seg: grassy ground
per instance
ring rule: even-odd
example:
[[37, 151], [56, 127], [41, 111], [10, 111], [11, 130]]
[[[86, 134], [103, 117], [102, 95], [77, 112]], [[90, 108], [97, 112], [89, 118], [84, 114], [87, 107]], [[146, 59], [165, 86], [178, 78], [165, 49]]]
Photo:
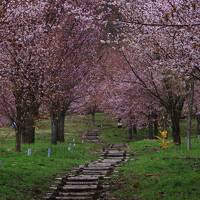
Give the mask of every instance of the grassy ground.
[[[160, 149], [159, 142], [156, 140], [142, 140], [133, 142], [129, 142], [129, 149], [131, 154], [131, 158], [127, 164], [120, 168], [119, 177], [113, 177], [112, 184], [113, 185], [112, 194], [117, 200], [161, 200], [199, 200], [200, 198], [200, 150], [200, 140], [193, 136], [192, 143], [193, 143], [192, 150], [188, 151], [186, 147], [186, 142], [183, 136], [182, 140], [183, 144], [180, 146], [170, 145], [168, 149]], [[184, 130], [185, 124], [183, 121], [182, 126], [182, 130]], [[195, 127], [193, 130], [195, 134]]]
[[[22, 200], [41, 199], [41, 196], [49, 187], [56, 174], [65, 172], [76, 166], [97, 158], [96, 157], [100, 148], [99, 145], [83, 143], [82, 142], [79, 136], [88, 129], [87, 118], [77, 117], [71, 117], [67, 119], [66, 127], [66, 142], [63, 144], [59, 144], [55, 146], [50, 145], [50, 123], [48, 120], [40, 122], [37, 125], [36, 143], [33, 145], [23, 145], [22, 153], [14, 153], [14, 134], [12, 129], [8, 128], [4, 128], [0, 129], [0, 200]], [[47, 150], [50, 146], [52, 148], [52, 156], [47, 158]], [[32, 155], [27, 157], [27, 149], [32, 147]], [[71, 145], [74, 138], [76, 146]], [[68, 150], [69, 144], [71, 147], [71, 151]]]
[[[200, 200], [200, 142], [197, 138], [193, 138], [193, 148], [189, 153], [186, 149], [185, 141], [183, 136], [183, 145], [178, 147], [171, 144], [169, 148], [165, 150], [160, 150], [158, 141], [154, 140], [143, 140], [142, 138], [146, 137], [147, 130], [140, 130], [134, 141], [129, 141], [126, 128], [119, 129], [116, 127], [117, 123], [108, 117], [102, 114], [97, 114], [96, 122], [99, 127], [102, 125], [101, 132], [101, 138], [105, 144], [114, 143], [128, 143], [131, 156], [129, 162], [120, 168], [119, 176], [112, 179], [112, 196], [119, 200], [190, 200]], [[14, 152], [14, 139], [13, 130], [9, 128], [4, 128], [0, 129], [0, 200], [26, 200], [41, 199], [41, 195], [47, 190], [56, 175], [68, 171], [75, 166], [82, 164], [96, 158], [101, 145], [82, 143], [81, 138], [81, 134], [91, 128], [88, 117], [75, 116], [66, 119], [66, 140], [65, 144], [59, 144], [56, 146], [50, 146], [50, 124], [49, 120], [39, 122], [37, 125], [36, 143], [30, 146], [24, 145], [21, 154]], [[47, 148], [52, 147], [52, 155], [49, 159], [47, 156]], [[68, 150], [69, 145], [73, 143], [74, 138], [76, 145], [70, 152]], [[32, 156], [27, 156], [27, 148], [32, 148]], [[187, 129], [184, 121], [181, 126], [183, 132]], [[195, 134], [195, 127], [193, 131]]]

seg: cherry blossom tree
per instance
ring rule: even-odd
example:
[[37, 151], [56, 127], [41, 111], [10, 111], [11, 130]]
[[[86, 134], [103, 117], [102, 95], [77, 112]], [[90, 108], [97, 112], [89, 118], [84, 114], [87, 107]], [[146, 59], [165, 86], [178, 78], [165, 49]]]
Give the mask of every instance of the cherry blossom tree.
[[[3, 1], [2, 6], [3, 14], [1, 27], [0, 38], [1, 38], [0, 43], [1, 48], [0, 52], [1, 72], [0, 70], [1, 79], [8, 84], [6, 85], [11, 89], [7, 93], [8, 102], [12, 102], [11, 107], [6, 109], [15, 111], [15, 118], [12, 117], [16, 124], [16, 150], [20, 152], [21, 146], [21, 136], [24, 143], [30, 143], [34, 142], [34, 121], [38, 114], [41, 96], [43, 92], [43, 77], [45, 65], [45, 61], [44, 59], [46, 55], [45, 49], [41, 48], [44, 42], [44, 32], [42, 29], [44, 25], [43, 21], [45, 6], [45, 2], [37, 1], [34, 2], [30, 1], [22, 1], [18, 2], [14, 1]], [[11, 97], [12, 100], [8, 99]]]
[[[63, 71], [63, 67], [57, 63], [50, 66], [51, 60], [49, 56], [54, 55], [54, 59], [56, 54], [52, 54], [52, 47], [58, 54], [61, 53], [59, 61], [67, 60], [67, 57], [71, 57], [79, 51], [66, 52], [73, 48], [77, 50], [78, 46], [84, 41], [84, 36], [80, 35], [86, 30], [89, 38], [89, 33], [92, 26], [89, 9], [84, 9], [79, 2], [75, 3], [71, 1], [56, 1], [52, 2], [46, 1], [37, 1], [25, 0], [20, 2], [12, 1], [3, 1], [1, 5], [1, 13], [0, 42], [1, 48], [0, 52], [1, 72], [1, 79], [8, 84], [11, 89], [11, 95], [6, 96], [8, 97], [12, 96], [14, 104], [13, 107], [15, 112], [17, 151], [20, 151], [21, 139], [21, 135], [24, 142], [30, 143], [34, 142], [34, 121], [38, 116], [39, 112], [38, 112], [48, 85], [47, 81], [52, 80], [47, 78], [48, 71], [54, 72], [56, 66], [60, 75]], [[55, 46], [49, 46], [49, 42], [54, 36], [58, 38], [59, 36], [70, 33], [70, 28], [74, 27], [77, 27], [68, 36], [69, 42], [58, 40], [67, 47], [64, 52], [62, 44], [59, 52], [57, 47], [58, 43], [54, 43]], [[79, 31], [80, 34], [78, 38], [78, 34], [73, 38], [74, 31]], [[69, 18], [71, 25], [67, 23], [67, 18]], [[77, 25], [78, 20], [83, 23]], [[73, 63], [72, 68], [78, 63]], [[58, 31], [57, 37], [54, 33]], [[79, 44], [74, 42], [80, 40]], [[62, 30], [61, 35], [59, 35], [61, 28]], [[69, 65], [69, 61], [64, 63]], [[89, 5], [85, 0], [85, 4]]]
[[138, 82], [136, 78], [130, 73], [130, 69], [122, 56], [120, 56], [120, 52], [114, 50], [109, 50], [109, 54], [107, 51], [108, 59], [106, 56], [104, 61], [103, 61], [106, 66], [105, 71], [105, 79], [100, 87], [103, 87], [102, 98], [103, 96], [101, 106], [103, 111], [117, 118], [122, 119], [124, 123], [129, 127], [130, 137], [131, 138], [133, 137], [132, 133], [135, 132], [136, 134], [136, 127], [141, 128], [145, 127], [149, 124], [149, 136], [152, 140], [158, 133], [158, 119], [154, 116], [160, 114], [160, 105], [155, 98], [149, 95]]
[[[47, 73], [47, 83], [45, 99], [46, 104], [51, 115], [52, 127], [52, 143], [56, 144], [57, 141], [64, 142], [64, 125], [65, 117], [66, 113], [69, 108], [70, 104], [80, 96], [77, 89], [87, 75], [93, 65], [96, 58], [96, 48], [98, 41], [99, 30], [97, 26], [95, 26], [93, 17], [93, 7], [89, 4], [85, 2], [81, 3], [73, 4], [76, 8], [74, 13], [69, 16], [69, 13], [64, 13], [61, 18], [57, 27], [50, 33], [48, 46], [50, 50], [49, 69]], [[80, 14], [77, 10], [82, 8], [91, 9], [86, 12], [85, 11]]]
[[80, 112], [86, 111], [92, 114], [93, 118], [98, 110], [104, 110], [115, 116], [122, 116], [131, 129], [141, 126], [148, 122], [150, 135], [153, 139], [152, 129], [157, 132], [158, 121], [164, 109], [169, 116], [172, 124], [172, 135], [175, 143], [180, 145], [180, 120], [185, 103], [188, 102], [188, 139], [191, 131], [191, 118], [193, 111], [193, 102], [197, 103], [195, 90], [197, 82], [200, 78], [199, 57], [200, 53], [199, 43], [200, 39], [199, 30], [200, 14], [198, 0], [158, 0], [143, 0], [111, 1], [95, 0], [73, 1], [69, 0], [43, 1], [36, 0], [8, 1], [2, 0], [0, 4], [0, 79], [1, 83], [0, 113], [12, 123], [16, 123], [16, 150], [20, 152], [21, 140], [26, 143], [34, 143], [35, 129], [34, 121], [38, 118], [40, 106], [46, 107], [51, 116], [52, 126], [52, 142], [64, 142], [64, 122], [66, 113], [72, 103], [78, 107]]
[[[164, 107], [170, 116], [172, 123], [172, 133], [175, 143], [180, 144], [180, 129], [179, 124], [184, 102], [188, 95], [188, 89], [190, 86], [188, 82], [191, 76], [195, 74], [199, 58], [199, 48], [197, 47], [199, 42], [199, 34], [197, 34], [199, 30], [199, 9], [197, 1], [132, 1], [116, 1], [112, 3], [118, 7], [123, 16], [121, 20], [115, 21], [118, 26], [124, 27], [124, 31], [120, 34], [124, 37], [123, 41], [116, 40], [112, 43], [118, 43], [121, 48], [121, 54], [127, 64], [130, 68], [130, 71], [142, 87]], [[104, 42], [108, 43], [112, 42], [112, 38]]]

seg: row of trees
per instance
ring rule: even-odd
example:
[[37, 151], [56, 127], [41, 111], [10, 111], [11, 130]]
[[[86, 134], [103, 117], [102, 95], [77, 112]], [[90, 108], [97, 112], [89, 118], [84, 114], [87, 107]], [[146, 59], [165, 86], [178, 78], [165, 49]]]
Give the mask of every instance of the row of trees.
[[16, 150], [21, 151], [21, 139], [23, 143], [33, 143], [35, 139], [35, 121], [41, 114], [50, 113], [52, 124], [52, 143], [56, 144], [57, 141], [64, 142], [64, 123], [65, 115], [71, 103], [81, 96], [80, 89], [89, 76], [90, 69], [94, 67], [97, 59], [97, 48], [99, 39], [100, 28], [95, 24], [94, 6], [92, 2], [88, 1], [64, 1], [60, 0], [56, 1], [35, 1], [28, 0], [24, 1], [1, 1], [0, 14], [0, 68], [1, 90], [1, 114], [9, 119], [11, 123], [15, 125], [16, 135]]
[[[199, 66], [199, 52], [200, 32], [199, 16], [200, 9], [198, 1], [179, 0], [175, 1], [170, 0], [154, 1], [149, 0], [145, 1], [141, 0], [135, 1], [129, 0], [127, 1], [110, 1], [114, 12], [119, 11], [118, 18], [113, 21], [115, 25], [117, 35], [114, 37], [109, 37], [102, 43], [107, 44], [118, 44], [117, 55], [113, 60], [119, 60], [115, 65], [117, 73], [113, 73], [113, 68], [111, 74], [115, 87], [119, 91], [121, 100], [117, 99], [114, 103], [119, 103], [118, 107], [121, 107], [120, 115], [124, 112], [134, 126], [139, 125], [144, 123], [143, 119], [148, 123], [151, 130], [156, 118], [170, 118], [174, 143], [181, 144], [180, 129], [180, 119], [185, 111], [188, 115], [188, 125], [189, 123], [188, 135], [190, 135], [191, 129], [191, 118], [193, 114], [193, 109], [194, 101], [197, 108], [199, 104], [198, 94]], [[158, 126], [154, 123], [155, 131]], [[133, 113], [131, 108], [133, 106]]]
[[16, 150], [20, 152], [21, 142], [28, 143], [34, 142], [35, 130], [35, 121], [41, 115], [49, 113], [51, 117], [52, 127], [52, 143], [64, 142], [64, 121], [67, 112], [83, 112], [92, 114], [95, 124], [95, 113], [100, 110], [119, 118], [123, 118], [131, 130], [148, 125], [150, 139], [158, 132], [158, 121], [162, 122], [163, 129], [166, 129], [166, 119], [170, 118], [174, 143], [181, 144], [180, 129], [180, 120], [184, 111], [188, 116], [188, 138], [190, 138], [191, 120], [194, 102], [198, 111], [198, 82], [200, 78], [199, 57], [200, 53], [199, 43], [200, 39], [199, 8], [198, 0], [191, 1], [183, 0], [168, 0], [156, 1], [148, 0], [106, 1], [100, 0], [92, 1], [88, 0], [80, 1], [61, 0], [49, 1], [30, 0], [16, 1], [2, 1], [0, 3], [0, 78], [1, 82], [0, 95], [0, 114], [15, 124], [16, 134]]

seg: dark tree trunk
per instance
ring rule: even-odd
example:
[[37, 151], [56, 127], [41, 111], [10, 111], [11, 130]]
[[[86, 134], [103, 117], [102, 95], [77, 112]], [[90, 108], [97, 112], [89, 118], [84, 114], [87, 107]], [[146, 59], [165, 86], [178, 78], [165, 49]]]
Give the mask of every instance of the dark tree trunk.
[[132, 124], [134, 125], [130, 124], [128, 128], [129, 138], [131, 140], [132, 140], [134, 135], [137, 135], [137, 128], [136, 124]]
[[178, 113], [174, 113], [171, 117], [172, 127], [172, 132], [173, 142], [178, 145], [182, 144], [181, 143], [180, 130], [180, 115]]
[[148, 126], [149, 138], [150, 139], [154, 139], [153, 129], [153, 125], [152, 122], [149, 122]]
[[133, 131], [134, 135], [137, 135], [137, 127], [135, 123], [133, 126]]
[[23, 128], [21, 129], [22, 141], [25, 144], [31, 144], [35, 142], [35, 119], [39, 114], [39, 105], [33, 102], [33, 103], [27, 106], [26, 103], [24, 106], [23, 104], [24, 111], [23, 116], [23, 120], [20, 121], [21, 125]]
[[171, 118], [172, 128], [172, 132], [173, 142], [178, 145], [182, 144], [181, 143], [180, 128], [180, 123], [181, 115], [185, 99], [183, 98], [178, 98], [180, 99], [176, 99], [176, 104], [171, 104], [171, 109], [168, 110], [171, 110], [170, 116]]
[[30, 91], [26, 89], [24, 91], [24, 86], [22, 85], [17, 85], [16, 83], [15, 87], [19, 89], [12, 91], [15, 98], [16, 113], [15, 126], [14, 124], [16, 131], [16, 150], [20, 152], [21, 146], [21, 142], [31, 144], [29, 143], [34, 143], [35, 139], [35, 131], [34, 122], [39, 113], [39, 104], [36, 97], [36, 93], [39, 91], [36, 89], [38, 91]]
[[58, 128], [57, 141], [62, 142], [62, 143], [65, 141], [64, 134], [65, 129], [64, 131], [65, 126], [64, 128], [65, 124], [65, 111], [63, 111], [59, 113], [58, 122]]
[[153, 124], [154, 128], [153, 126], [154, 132], [153, 130], [154, 134], [154, 138], [156, 136], [158, 136], [158, 121], [156, 119]]
[[188, 100], [188, 125], [187, 129], [188, 127], [187, 132], [187, 148], [189, 151], [192, 147], [192, 143], [191, 139], [192, 133], [192, 120], [193, 114], [194, 98], [194, 82], [195, 81], [191, 80], [190, 89]]
[[128, 130], [129, 140], [132, 140], [133, 138], [133, 127], [131, 126], [129, 126]]
[[56, 115], [54, 113], [51, 118], [51, 143], [53, 144], [57, 144], [58, 132], [58, 119]]
[[18, 129], [15, 130], [16, 138], [16, 152], [21, 152], [21, 137], [20, 130]]
[[95, 112], [92, 112], [91, 116], [92, 114], [92, 124], [94, 127], [96, 123]]
[[163, 130], [167, 130], [168, 126], [168, 117], [166, 113], [163, 117], [161, 122], [162, 122], [161, 126]]
[[148, 119], [148, 133], [149, 131], [148, 136], [149, 139], [154, 139], [153, 123], [152, 116], [153, 115], [149, 114]]
[[196, 117], [197, 125], [197, 135], [200, 135], [200, 117], [199, 113]]
[[22, 142], [25, 144], [31, 144], [35, 142], [35, 133], [34, 120], [32, 116], [30, 116], [26, 118], [23, 126], [24, 126], [23, 130], [21, 134], [22, 134]]
[[21, 152], [22, 138], [22, 134], [24, 131], [24, 122], [25, 116], [24, 118], [25, 114], [23, 113], [25, 113], [21, 106], [20, 105], [18, 106], [17, 104], [16, 109], [16, 122], [15, 126], [16, 142], [16, 152]]

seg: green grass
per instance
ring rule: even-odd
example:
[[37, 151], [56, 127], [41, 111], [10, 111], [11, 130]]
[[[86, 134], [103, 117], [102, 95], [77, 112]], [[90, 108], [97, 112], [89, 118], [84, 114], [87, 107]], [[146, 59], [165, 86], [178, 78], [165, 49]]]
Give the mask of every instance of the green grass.
[[[128, 132], [126, 128], [118, 129], [116, 121], [101, 113], [96, 114], [96, 123], [98, 126], [102, 125], [101, 132], [101, 138], [105, 144], [116, 143], [128, 143], [131, 157], [128, 163], [121, 167], [118, 176], [112, 178], [112, 196], [119, 200], [190, 200], [200, 200], [200, 142], [195, 135], [195, 121], [193, 131], [193, 147], [191, 151], [187, 151], [184, 137], [186, 133], [186, 124], [184, 119], [181, 124], [183, 144], [179, 147], [175, 146], [171, 144], [169, 149], [161, 150], [157, 140], [141, 140], [147, 136], [147, 129], [139, 130], [133, 141], [128, 141]], [[64, 144], [59, 144], [55, 146], [50, 145], [50, 120], [44, 120], [37, 123], [36, 143], [33, 145], [24, 145], [21, 153], [14, 153], [14, 143], [15, 139], [13, 130], [9, 128], [0, 128], [0, 200], [26, 200], [41, 199], [41, 197], [48, 189], [56, 175], [69, 172], [73, 167], [90, 161], [97, 158], [101, 147], [100, 145], [90, 144], [81, 142], [81, 137], [83, 133], [92, 128], [90, 120], [90, 116], [73, 116], [67, 117], [65, 127], [66, 132], [65, 135], [66, 140]], [[67, 147], [71, 144], [74, 138], [77, 144], [72, 151], [68, 151]], [[47, 148], [52, 147], [52, 155], [49, 159], [47, 156]], [[27, 148], [33, 148], [32, 156], [27, 156]]]
[[102, 129], [101, 139], [105, 142], [104, 143], [110, 144], [117, 143], [127, 143], [128, 141], [128, 137], [127, 130], [123, 128], [119, 129], [116, 127], [117, 126], [112, 124], [110, 125], [104, 126]]
[[200, 189], [199, 191], [200, 183], [200, 141], [197, 139], [193, 139], [193, 148], [190, 152], [186, 150], [186, 146], [187, 145], [183, 144], [179, 147], [172, 145], [167, 149], [161, 150], [159, 147], [158, 141], [152, 140], [145, 140], [134, 142], [129, 143], [130, 152], [132, 156], [128, 163], [121, 168], [119, 176], [117, 178], [113, 178], [114, 184], [113, 190], [113, 194], [117, 199], [122, 200], [169, 200], [200, 200]]
[[[22, 153], [14, 153], [14, 133], [12, 129], [8, 128], [4, 128], [0, 129], [0, 200], [22, 200], [41, 199], [41, 197], [48, 189], [57, 174], [61, 173], [65, 173], [74, 167], [95, 159], [99, 155], [100, 145], [82, 143], [80, 137], [82, 133], [88, 130], [87, 122], [88, 118], [78, 116], [67, 118], [66, 129], [66, 142], [63, 144], [59, 144], [55, 146], [50, 145], [50, 120], [39, 121], [37, 125], [36, 143], [32, 145], [23, 145]], [[72, 142], [75, 138], [76, 146], [70, 151], [68, 151], [68, 145]], [[50, 146], [52, 149], [52, 155], [49, 159], [47, 156], [47, 150]], [[27, 157], [27, 149], [32, 147], [32, 155]]]

